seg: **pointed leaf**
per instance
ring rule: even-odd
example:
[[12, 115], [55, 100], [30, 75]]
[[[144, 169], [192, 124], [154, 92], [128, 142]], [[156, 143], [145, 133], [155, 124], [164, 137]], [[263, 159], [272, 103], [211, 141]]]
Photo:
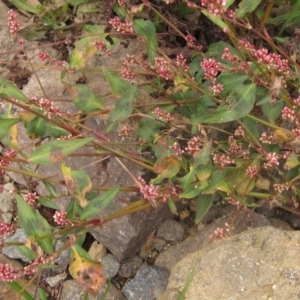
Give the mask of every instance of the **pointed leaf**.
[[65, 130], [60, 127], [53, 124], [39, 117], [35, 117], [28, 123], [26, 127], [28, 136], [32, 138], [36, 138], [39, 137], [43, 138], [48, 137], [58, 138], [62, 136], [66, 136], [69, 135], [69, 132]]
[[56, 210], [60, 210], [60, 207], [57, 205], [51, 200], [44, 197], [39, 197], [38, 200], [39, 203], [45, 207], [46, 207]]
[[238, 18], [242, 18], [248, 13], [250, 13], [254, 11], [261, 2], [263, 0], [243, 0], [239, 3], [238, 8], [236, 11], [236, 17]]
[[104, 70], [103, 72], [110, 86], [112, 93], [116, 95], [124, 95], [132, 86], [132, 84], [126, 81], [119, 76], [114, 73]]
[[53, 141], [41, 146], [33, 152], [30, 156], [28, 160], [30, 163], [39, 164], [47, 164], [59, 161], [61, 161], [75, 151], [93, 140], [93, 138], [84, 138], [86, 139], [70, 140], [63, 140]]
[[101, 97], [97, 97], [94, 93], [92, 89], [86, 85], [82, 84], [76, 84], [71, 87], [72, 91], [73, 91], [72, 95], [72, 99], [74, 103], [75, 106], [80, 110], [84, 112], [90, 112], [96, 110], [102, 110], [104, 109], [104, 105], [103, 100]]
[[71, 193], [71, 194], [75, 196], [78, 202], [81, 207], [85, 207], [88, 203], [85, 197], [86, 193], [91, 190], [92, 186], [92, 183], [90, 177], [85, 173], [83, 169], [77, 170], [78, 171], [73, 171], [69, 168], [62, 164], [61, 168], [66, 185]]
[[221, 18], [210, 13], [205, 9], [202, 9], [201, 12], [214, 23], [218, 26], [224, 30], [224, 29], [228, 29], [228, 26], [227, 25]]
[[211, 206], [213, 202], [214, 195], [212, 194], [203, 194], [199, 196], [196, 201], [197, 206], [196, 211], [195, 222], [196, 224], [200, 222], [207, 212]]
[[117, 101], [115, 108], [111, 111], [109, 119], [114, 122], [117, 121], [125, 119], [125, 118], [130, 116], [132, 113], [133, 106], [133, 102], [136, 98], [138, 94], [137, 91], [137, 85], [131, 85], [130, 87]]
[[97, 215], [103, 211], [115, 198], [119, 191], [120, 188], [121, 187], [117, 186], [105, 192], [99, 196], [91, 200], [84, 209], [80, 217], [81, 220], [84, 220], [89, 219]]
[[[40, 238], [46, 235], [50, 235], [52, 232], [51, 227], [45, 218], [40, 215], [40, 213], [33, 208], [24, 200], [17, 194], [16, 198], [18, 209], [18, 214], [21, 227], [23, 228], [27, 236], [32, 236], [35, 238]], [[43, 239], [37, 240], [38, 245], [48, 254], [53, 254], [53, 246], [54, 240], [51, 236]]]
[[245, 116], [250, 113], [254, 106], [255, 100], [256, 84], [241, 84], [236, 87], [230, 95], [228, 99], [229, 105], [222, 105], [217, 109], [215, 113], [212, 114], [205, 119], [205, 123], [223, 123], [232, 121], [237, 120]]
[[7, 80], [2, 77], [0, 77], [0, 97], [8, 97], [17, 99], [25, 102], [29, 102], [29, 100], [14, 84]]
[[11, 127], [19, 122], [21, 120], [14, 118], [0, 118], [0, 139], [2, 139], [9, 131]]
[[156, 30], [154, 25], [151, 21], [142, 19], [138, 19], [133, 22], [133, 27], [136, 33], [144, 38], [145, 38], [147, 45], [147, 53], [150, 60], [152, 64], [154, 64], [154, 60], [156, 56], [157, 50], [157, 43]]

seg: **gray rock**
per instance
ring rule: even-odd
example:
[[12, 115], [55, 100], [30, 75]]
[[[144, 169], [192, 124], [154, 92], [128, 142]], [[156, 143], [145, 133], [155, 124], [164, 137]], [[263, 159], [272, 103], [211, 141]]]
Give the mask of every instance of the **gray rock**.
[[139, 270], [143, 263], [141, 258], [136, 255], [134, 257], [130, 258], [121, 264], [120, 271], [119, 269], [119, 274], [123, 277], [130, 278], [134, 277], [137, 271]]
[[182, 224], [178, 222], [173, 219], [166, 219], [158, 228], [157, 233], [157, 237], [162, 238], [168, 241], [179, 241], [183, 240], [185, 232], [185, 230]]
[[157, 238], [157, 236], [154, 240], [154, 247], [157, 251], [161, 251], [164, 250], [167, 245], [168, 244], [166, 240], [162, 238]]
[[101, 262], [103, 266], [103, 271], [104, 275], [107, 280], [112, 278], [117, 274], [120, 267], [120, 263], [119, 262], [113, 255], [109, 254], [105, 255]]
[[128, 300], [137, 300], [141, 299], [154, 300], [160, 294], [165, 290], [168, 280], [169, 272], [165, 269], [154, 266], [144, 265], [140, 269], [132, 280], [122, 288], [122, 291]]
[[[57, 272], [61, 272], [66, 270], [68, 265], [70, 261], [70, 247], [68, 247], [68, 248], [64, 250], [54, 262], [55, 263], [58, 265], [58, 268], [54, 270]], [[64, 244], [64, 242], [60, 240], [58, 240], [55, 246], [55, 251], [58, 251]]]
[[11, 212], [5, 212], [7, 213], [3, 213], [2, 216], [3, 223], [7, 224], [11, 224], [12, 219], [13, 215]]
[[288, 221], [291, 227], [295, 229], [299, 229], [300, 227], [300, 217], [294, 214], [291, 214], [289, 218], [288, 217]]
[[[198, 233], [194, 236], [186, 238], [183, 242], [174, 245], [170, 247], [165, 251], [160, 253], [155, 263], [155, 265], [165, 268], [169, 270], [181, 259], [185, 257], [189, 253], [191, 253], [200, 249], [206, 245], [211, 243], [213, 238], [209, 237], [214, 234], [214, 231], [218, 228], [223, 228], [225, 223], [230, 224], [233, 217], [236, 212], [235, 208], [233, 206], [223, 210], [223, 216], [212, 223], [208, 225], [198, 224]], [[269, 226], [270, 222], [263, 216], [257, 214], [250, 210], [244, 210], [243, 212], [239, 211], [236, 215], [235, 224], [233, 228], [231, 228], [230, 233], [232, 235], [237, 234], [246, 230], [250, 227], [254, 228], [258, 227]]]
[[[85, 290], [84, 286], [80, 285], [77, 281], [73, 280], [68, 280], [63, 283], [63, 286], [61, 294], [60, 299], [65, 300], [84, 300]], [[88, 300], [103, 300], [101, 299], [110, 300], [126, 300], [126, 299], [119, 289], [117, 289], [114, 285], [110, 283], [111, 284], [105, 284], [99, 291], [96, 297], [94, 297], [90, 295], [88, 295]], [[105, 297], [104, 296], [107, 290], [109, 290], [108, 291]]]
[[300, 276], [300, 262], [299, 251], [300, 237], [298, 232], [292, 231], [283, 231], [270, 227], [262, 227], [264, 228], [251, 229], [240, 234], [210, 245], [200, 250], [188, 255], [172, 268], [168, 286], [165, 292], [158, 297], [157, 300], [169, 300], [178, 299], [190, 277], [192, 271], [194, 270], [190, 284], [185, 295], [185, 299], [194, 300], [199, 300], [199, 295], [201, 295], [201, 299], [233, 299], [237, 300], [278, 299], [298, 299], [300, 288], [298, 283]]
[[15, 199], [15, 193], [12, 192], [12, 193], [9, 191], [13, 191], [15, 188], [13, 184], [11, 183], [7, 183], [3, 186], [4, 188], [3, 192], [0, 193], [0, 210], [5, 213], [13, 210], [13, 199]]
[[62, 281], [66, 279], [67, 275], [67, 273], [60, 273], [62, 274], [58, 274], [58, 275], [46, 278], [45, 280], [47, 283], [48, 284], [52, 287], [54, 287], [61, 283]]
[[[8, 246], [3, 248], [2, 252], [10, 258], [15, 259], [20, 259], [25, 262], [29, 262], [29, 259], [22, 254], [18, 249], [16, 246]], [[25, 242], [27, 239], [27, 237], [23, 229], [22, 228], [18, 228], [14, 234], [5, 241], [8, 242]]]

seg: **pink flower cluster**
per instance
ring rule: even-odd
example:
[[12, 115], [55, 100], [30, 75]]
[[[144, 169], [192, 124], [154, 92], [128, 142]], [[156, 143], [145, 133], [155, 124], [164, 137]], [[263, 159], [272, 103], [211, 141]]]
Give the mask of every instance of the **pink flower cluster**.
[[48, 118], [50, 119], [53, 117], [60, 117], [62, 116], [62, 112], [61, 114], [59, 107], [54, 106], [54, 103], [50, 99], [40, 98], [36, 96], [30, 99], [32, 103], [36, 105], [42, 110], [47, 113]]
[[159, 195], [159, 191], [158, 188], [153, 185], [154, 184], [147, 185], [145, 181], [142, 177], [138, 177], [137, 179], [140, 185], [140, 191], [144, 198], [152, 202], [156, 202], [155, 201]]
[[185, 38], [186, 42], [187, 40], [187, 45], [192, 48], [199, 51], [202, 51], [202, 46], [200, 45], [196, 45], [196, 41], [195, 37], [194, 37], [190, 34], [188, 34]]
[[6, 263], [7, 264], [0, 264], [0, 281], [11, 282], [20, 277], [21, 273], [16, 269], [14, 268], [10, 265]]
[[286, 106], [282, 109], [282, 118], [289, 121], [293, 123], [294, 122], [296, 121], [295, 111]]
[[224, 87], [222, 84], [214, 84], [211, 88], [212, 91], [214, 95], [218, 95], [223, 91]]
[[36, 192], [31, 193], [30, 191], [25, 197], [25, 201], [30, 205], [32, 206], [34, 205], [36, 201], [39, 197], [36, 193]]
[[[14, 150], [10, 150], [6, 152], [5, 152], [3, 156], [8, 158], [12, 158], [15, 157], [16, 153]], [[11, 163], [10, 162], [9, 160], [1, 160], [0, 158], [0, 165], [3, 166], [7, 166]], [[2, 169], [0, 169], [0, 175], [3, 175], [5, 171]]]
[[222, 169], [226, 166], [233, 164], [234, 164], [234, 162], [228, 155], [222, 154], [214, 154], [213, 159], [214, 164], [218, 166], [221, 170]]
[[181, 54], [180, 54], [176, 56], [176, 62], [177, 66], [178, 66], [184, 69], [184, 71], [188, 72], [189, 70], [189, 66], [187, 65], [187, 61], [185, 57]]
[[128, 137], [130, 134], [130, 128], [129, 130], [128, 126], [123, 126], [119, 132], [119, 133], [118, 135], [123, 138], [126, 137]]
[[242, 127], [240, 126], [235, 130], [234, 135], [234, 136], [244, 138], [245, 137], [245, 133]]
[[125, 6], [126, 2], [125, 0], [118, 0], [118, 5], [121, 6]]
[[106, 55], [111, 56], [111, 51], [108, 50], [106, 45], [103, 41], [99, 40], [95, 40], [93, 44], [94, 44], [96, 50], [101, 51], [106, 53]]
[[156, 57], [155, 60], [154, 69], [160, 77], [161, 77], [167, 80], [173, 80], [175, 76], [174, 73], [171, 68], [170, 65], [169, 61], [168, 61], [161, 57]]
[[246, 170], [246, 176], [252, 179], [253, 178], [259, 173], [259, 167], [257, 166], [249, 166]]
[[225, 70], [225, 68], [221, 66], [220, 62], [218, 62], [214, 59], [208, 59], [204, 58], [200, 65], [204, 71], [205, 75], [204, 74], [204, 78], [213, 82], [214, 84], [216, 80], [216, 76], [218, 75], [218, 73]]
[[37, 270], [37, 267], [42, 264], [44, 264], [46, 263], [45, 259], [41, 256], [39, 256], [39, 257], [35, 259], [32, 263], [24, 267], [24, 275], [30, 276], [31, 275], [35, 274]]
[[15, 225], [13, 224], [6, 224], [2, 222], [0, 222], [0, 237], [5, 237], [11, 235], [15, 230]]
[[271, 169], [279, 165], [279, 156], [274, 152], [272, 153], [267, 153], [266, 158], [267, 162], [265, 163], [264, 164], [264, 168], [269, 169]]
[[17, 33], [18, 30], [20, 26], [20, 24], [17, 20], [17, 15], [11, 8], [8, 12], [8, 14], [7, 25], [8, 25], [10, 29], [10, 33], [14, 34]]
[[210, 238], [215, 242], [220, 240], [224, 238], [229, 234], [230, 230], [230, 225], [227, 223], [226, 222], [224, 228], [219, 227], [213, 232], [214, 233], [210, 235]]
[[67, 212], [63, 211], [55, 211], [54, 216], [53, 214], [53, 218], [55, 222], [56, 223], [61, 226], [69, 224], [70, 221], [66, 218], [67, 216]]
[[116, 31], [124, 33], [134, 33], [134, 29], [133, 28], [132, 23], [123, 23], [119, 17], [112, 18], [109, 22]]
[[184, 150], [182, 150], [179, 144], [177, 143], [179, 142], [175, 142], [171, 147], [170, 145], [170, 149], [173, 149], [175, 151], [175, 155], [177, 156], [181, 156], [184, 152]]
[[213, 14], [214, 16], [218, 16], [223, 15], [226, 11], [227, 10], [225, 6], [226, 5], [226, 1], [224, 0], [201, 0], [201, 4], [202, 6], [207, 8], [209, 13]]
[[164, 119], [170, 122], [174, 120], [174, 116], [173, 118], [172, 115], [168, 112], [164, 110], [159, 107], [157, 107], [154, 109], [154, 113], [161, 119]]
[[202, 150], [200, 146], [200, 141], [199, 137], [195, 136], [189, 140], [187, 144], [187, 147], [185, 147], [185, 150], [189, 155], [193, 155], [198, 152], [201, 152]]
[[234, 138], [233, 136], [229, 136], [228, 140], [229, 150], [230, 153], [235, 154], [241, 151], [242, 149], [242, 147], [241, 146], [237, 144], [237, 142]]
[[283, 192], [283, 191], [291, 189], [290, 188], [290, 184], [286, 183], [284, 184], [273, 184], [273, 187], [276, 192], [280, 194]]

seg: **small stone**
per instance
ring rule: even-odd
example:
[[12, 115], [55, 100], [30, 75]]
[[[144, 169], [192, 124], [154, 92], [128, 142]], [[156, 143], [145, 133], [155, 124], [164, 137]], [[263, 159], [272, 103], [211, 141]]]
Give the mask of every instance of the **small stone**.
[[157, 237], [162, 238], [168, 241], [179, 241], [183, 240], [185, 232], [185, 230], [182, 224], [172, 219], [168, 219], [162, 223], [159, 227], [157, 231]]
[[46, 280], [47, 284], [48, 284], [52, 287], [53, 287], [57, 286], [60, 282], [66, 279], [67, 275], [66, 273], [63, 273], [59, 274], [55, 276], [46, 278]]
[[14, 190], [14, 185], [11, 183], [7, 183], [4, 185], [4, 189], [2, 193], [0, 193], [0, 210], [5, 213], [5, 212], [12, 211], [13, 209], [13, 199], [15, 198], [14, 193], [9, 192]]
[[165, 239], [159, 238], [155, 238], [154, 242], [154, 246], [156, 250], [160, 251], [160, 252], [164, 250], [167, 245], [167, 241]]
[[7, 224], [11, 224], [12, 219], [13, 215], [11, 212], [6, 212], [2, 214], [2, 217], [3, 223]]
[[148, 238], [146, 242], [141, 248], [139, 252], [139, 256], [143, 259], [146, 259], [154, 249], [154, 236], [155, 232], [153, 231]]
[[291, 215], [288, 220], [289, 223], [291, 227], [295, 229], [299, 229], [300, 227], [300, 217], [296, 215], [292, 214]]
[[143, 264], [141, 257], [135, 256], [131, 258], [122, 263], [120, 268], [119, 273], [122, 277], [130, 278], [134, 277], [136, 273], [140, 268]]
[[107, 251], [106, 247], [102, 244], [97, 242], [98, 241], [94, 241], [91, 246], [88, 252], [91, 258], [92, 259], [97, 262], [100, 262], [103, 258], [106, 255]]
[[103, 271], [104, 275], [107, 280], [112, 278], [117, 274], [120, 267], [120, 264], [116, 258], [111, 254], [107, 254], [102, 260], [101, 262], [103, 266]]
[[180, 220], [183, 220], [189, 217], [190, 215], [190, 213], [188, 209], [184, 209], [183, 212], [182, 210], [179, 216]]
[[[3, 247], [2, 252], [10, 258], [15, 259], [20, 259], [25, 262], [29, 262], [30, 260], [26, 257], [14, 246], [6, 246], [8, 247]], [[5, 241], [8, 242], [25, 242], [27, 239], [27, 237], [23, 229], [22, 228], [18, 228], [14, 234]]]
[[[69, 247], [63, 251], [55, 261], [54, 259], [54, 263], [57, 263], [59, 267], [58, 269], [54, 269], [58, 272], [61, 272], [67, 269], [67, 267], [70, 261], [70, 249]], [[60, 240], [58, 240], [55, 246], [55, 251], [58, 251], [64, 244], [64, 242]]]
[[153, 300], [163, 292], [167, 286], [169, 273], [166, 269], [155, 266], [143, 265], [139, 270], [134, 278], [127, 284], [122, 288], [122, 293], [126, 296], [127, 300], [137, 300], [142, 299]]

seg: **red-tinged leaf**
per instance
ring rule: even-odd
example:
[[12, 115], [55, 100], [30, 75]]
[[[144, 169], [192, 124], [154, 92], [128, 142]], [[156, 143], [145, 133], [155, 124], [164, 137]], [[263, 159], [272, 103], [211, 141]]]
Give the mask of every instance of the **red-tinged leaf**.
[[[39, 212], [37, 211], [18, 195], [16, 195], [16, 199], [18, 208], [18, 213], [19, 221], [21, 226], [24, 230], [27, 236], [31, 236], [35, 238], [41, 238], [46, 235], [50, 235], [52, 232], [51, 227], [45, 218], [41, 216]], [[39, 246], [48, 254], [53, 254], [53, 246], [54, 240], [52, 236], [47, 238], [39, 239], [36, 240]]]
[[61, 168], [66, 185], [69, 189], [69, 190], [73, 196], [74, 195], [78, 202], [81, 207], [85, 207], [88, 203], [85, 197], [86, 193], [91, 190], [92, 186], [92, 183], [90, 177], [85, 173], [83, 169], [77, 170], [78, 171], [73, 171], [69, 168], [62, 164]]
[[93, 140], [93, 138], [84, 138], [86, 139], [70, 140], [63, 140], [53, 141], [41, 146], [33, 152], [30, 156], [28, 160], [30, 163], [39, 164], [47, 164], [59, 161], [61, 161], [67, 157], [72, 153], [78, 149], [82, 147]]
[[96, 296], [98, 291], [106, 281], [105, 277], [104, 277], [101, 264], [96, 262], [92, 261], [87, 252], [80, 246], [75, 244], [75, 245], [71, 246], [71, 258], [69, 267], [69, 271], [72, 277], [77, 280], [80, 284], [84, 285], [86, 289], [91, 295]]
[[103, 211], [115, 198], [119, 191], [120, 188], [121, 187], [117, 186], [105, 192], [99, 196], [90, 200], [85, 208], [81, 214], [80, 219], [83, 220], [91, 218], [97, 215]]
[[155, 165], [154, 166], [154, 171], [162, 177], [165, 178], [170, 178], [176, 175], [180, 169], [181, 163], [181, 159], [178, 157], [174, 155], [170, 156], [167, 156], [163, 157], [156, 161]]

